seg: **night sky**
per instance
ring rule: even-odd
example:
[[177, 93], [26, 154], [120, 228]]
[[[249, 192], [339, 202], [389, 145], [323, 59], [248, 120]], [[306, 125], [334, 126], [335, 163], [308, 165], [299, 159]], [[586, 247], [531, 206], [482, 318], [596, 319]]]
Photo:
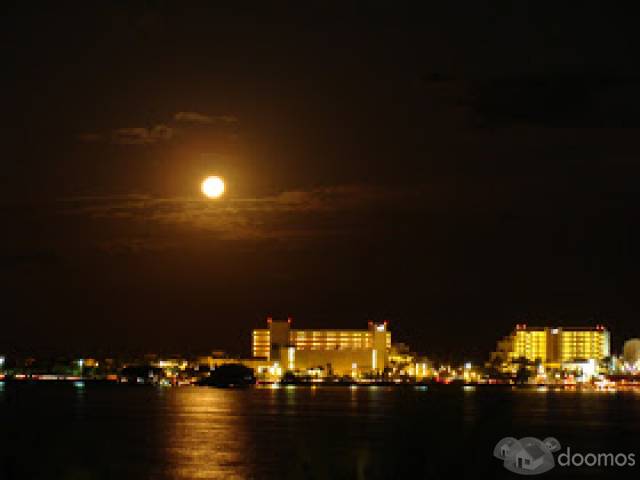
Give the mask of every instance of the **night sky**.
[[[2, 5], [3, 87], [0, 265], [2, 284], [0, 349], [7, 351], [117, 352], [126, 350], [184, 352], [220, 349], [248, 355], [251, 329], [265, 325], [265, 316], [293, 316], [295, 327], [366, 328], [366, 321], [388, 319], [395, 338], [428, 355], [483, 359], [515, 323], [575, 325], [603, 323], [612, 329], [615, 351], [628, 336], [640, 335], [638, 294], [640, 77], [637, 18], [613, 4], [541, 6], [538, 2], [439, 2], [417, 11], [387, 1], [329, 7], [310, 5], [216, 8], [195, 2], [119, 2], [100, 8], [90, 2], [41, 5], [19, 2]], [[199, 192], [200, 181], [212, 173], [226, 178], [227, 193], [222, 200], [207, 200]]]

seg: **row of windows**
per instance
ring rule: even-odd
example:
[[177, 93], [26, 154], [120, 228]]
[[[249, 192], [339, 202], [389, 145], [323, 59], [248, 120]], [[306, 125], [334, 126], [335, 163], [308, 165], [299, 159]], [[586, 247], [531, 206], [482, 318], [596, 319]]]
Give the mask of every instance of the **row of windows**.
[[[356, 331], [290, 331], [290, 336], [334, 336], [353, 337], [372, 336], [373, 332], [366, 330], [360, 330]], [[254, 330], [253, 333], [254, 336], [269, 336], [271, 331], [267, 330]], [[390, 336], [390, 332], [386, 332], [386, 336]]]

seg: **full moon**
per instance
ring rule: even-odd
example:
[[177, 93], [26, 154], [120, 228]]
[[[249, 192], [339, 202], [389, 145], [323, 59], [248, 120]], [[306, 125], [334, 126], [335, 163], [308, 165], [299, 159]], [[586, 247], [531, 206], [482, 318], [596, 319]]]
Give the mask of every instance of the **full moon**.
[[218, 198], [223, 194], [225, 190], [225, 186], [224, 181], [221, 177], [215, 176], [209, 176], [203, 181], [201, 185], [201, 189], [204, 195], [210, 198]]

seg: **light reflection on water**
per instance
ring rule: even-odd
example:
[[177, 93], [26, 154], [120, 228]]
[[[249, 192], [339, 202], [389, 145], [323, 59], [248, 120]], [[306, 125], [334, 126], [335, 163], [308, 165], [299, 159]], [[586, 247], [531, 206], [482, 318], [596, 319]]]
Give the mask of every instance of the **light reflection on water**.
[[186, 388], [169, 397], [169, 404], [163, 421], [167, 424], [166, 441], [162, 454], [166, 460], [163, 473], [176, 478], [194, 479], [207, 478], [244, 478], [248, 476], [247, 466], [250, 462], [250, 441], [247, 437], [246, 415], [241, 406], [243, 402], [240, 397], [245, 396], [247, 392], [212, 389]]
[[[0, 464], [0, 478], [54, 478], [186, 480], [228, 478], [426, 478], [454, 476], [470, 471], [494, 475], [497, 471], [489, 453], [497, 440], [506, 436], [553, 436], [584, 451], [636, 448], [640, 432], [640, 398], [633, 392], [610, 394], [501, 389], [327, 387], [259, 388], [240, 390], [188, 387], [171, 389], [144, 387], [53, 386], [0, 386], [0, 462], [14, 462], [7, 467]], [[462, 449], [473, 453], [461, 463], [455, 453]], [[11, 477], [2, 475], [8, 471], [16, 473]], [[63, 473], [51, 477], [51, 471]]]

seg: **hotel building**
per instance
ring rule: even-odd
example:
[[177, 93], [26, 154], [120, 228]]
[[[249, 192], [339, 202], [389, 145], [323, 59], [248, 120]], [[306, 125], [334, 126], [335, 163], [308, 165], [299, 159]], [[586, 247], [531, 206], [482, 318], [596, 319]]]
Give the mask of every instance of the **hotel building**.
[[498, 342], [497, 350], [492, 355], [492, 363], [499, 363], [502, 371], [515, 373], [523, 361], [540, 365], [546, 369], [557, 369], [555, 370], [582, 368], [587, 364], [594, 365], [610, 356], [610, 335], [608, 330], [601, 325], [586, 327], [535, 327], [519, 324], [511, 334]]
[[364, 373], [382, 373], [388, 364], [389, 353], [391, 346], [391, 334], [387, 328], [387, 322], [379, 323], [369, 322], [367, 329], [357, 330], [338, 330], [332, 329], [300, 330], [291, 328], [292, 320], [277, 320], [267, 318], [267, 328], [254, 330], [252, 336], [252, 357], [265, 359], [274, 367], [283, 371], [296, 371], [300, 372], [321, 371], [327, 374], [357, 376]]

